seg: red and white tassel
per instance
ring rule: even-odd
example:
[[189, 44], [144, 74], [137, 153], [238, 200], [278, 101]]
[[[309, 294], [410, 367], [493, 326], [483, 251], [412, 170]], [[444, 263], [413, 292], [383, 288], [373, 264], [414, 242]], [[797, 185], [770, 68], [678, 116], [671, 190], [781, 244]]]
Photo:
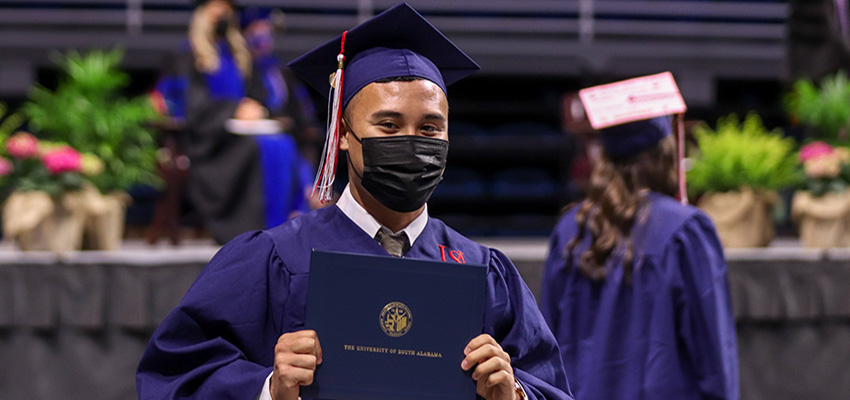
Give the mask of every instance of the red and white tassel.
[[330, 202], [333, 198], [333, 187], [338, 157], [339, 147], [341, 115], [342, 111], [341, 102], [343, 90], [343, 68], [345, 59], [344, 48], [347, 31], [342, 33], [341, 50], [337, 57], [338, 68], [331, 78], [331, 86], [329, 94], [328, 113], [326, 125], [326, 138], [318, 171], [311, 196], [317, 196], [318, 201], [323, 204]]

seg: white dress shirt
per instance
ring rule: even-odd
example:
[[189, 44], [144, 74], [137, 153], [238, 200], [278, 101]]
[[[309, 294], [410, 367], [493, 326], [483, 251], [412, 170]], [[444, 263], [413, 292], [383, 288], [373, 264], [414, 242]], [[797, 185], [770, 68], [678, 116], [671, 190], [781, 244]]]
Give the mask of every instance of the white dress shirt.
[[[353, 197], [350, 192], [348, 184], [336, 204], [337, 207], [351, 220], [366, 233], [370, 236], [374, 238], [382, 226], [379, 222], [362, 207]], [[401, 230], [408, 236], [411, 247], [424, 229], [428, 220], [427, 204], [425, 204], [422, 212], [407, 226]], [[272, 400], [269, 385], [273, 371], [266, 379], [260, 392], [255, 398], [255, 400]], [[400, 232], [392, 232], [397, 235]]]
[[[382, 225], [361, 206], [353, 197], [350, 192], [348, 184], [345, 188], [336, 205], [343, 213], [371, 237], [375, 237]], [[428, 214], [427, 205], [426, 203], [421, 214], [415, 218], [412, 222], [402, 229], [406, 234], [412, 246], [424, 229], [428, 220]], [[397, 235], [400, 232], [392, 232]]]

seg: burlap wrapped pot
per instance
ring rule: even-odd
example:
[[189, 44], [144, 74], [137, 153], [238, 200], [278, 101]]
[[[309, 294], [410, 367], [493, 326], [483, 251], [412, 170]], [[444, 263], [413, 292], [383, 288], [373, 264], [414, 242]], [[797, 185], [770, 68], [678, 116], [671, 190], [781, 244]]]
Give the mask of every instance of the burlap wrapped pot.
[[720, 238], [724, 246], [728, 248], [739, 247], [763, 247], [768, 245], [774, 236], [774, 225], [770, 215], [772, 206], [778, 201], [778, 195], [774, 192], [756, 192], [749, 188], [744, 188], [740, 191], [721, 193], [708, 193], [702, 196], [697, 205], [711, 217], [715, 224]]
[[15, 191], [9, 197], [3, 207], [3, 231], [5, 237], [13, 239], [23, 251], [48, 251], [61, 252], [77, 250], [81, 248], [83, 230], [87, 213], [87, 208], [84, 196], [80, 191], [68, 192], [55, 199], [50, 197], [46, 192], [34, 191], [27, 192]]
[[84, 192], [89, 206], [84, 232], [83, 249], [90, 250], [115, 250], [119, 249], [123, 240], [125, 221], [126, 209], [130, 202], [130, 196], [123, 192], [115, 192], [103, 195], [93, 187], [87, 187]]
[[792, 218], [800, 227], [800, 238], [803, 246], [823, 248], [828, 247], [845, 247], [850, 246], [850, 190], [839, 193], [828, 193], [822, 196], [814, 197], [807, 191], [796, 192], [792, 200], [792, 206], [791, 210]]

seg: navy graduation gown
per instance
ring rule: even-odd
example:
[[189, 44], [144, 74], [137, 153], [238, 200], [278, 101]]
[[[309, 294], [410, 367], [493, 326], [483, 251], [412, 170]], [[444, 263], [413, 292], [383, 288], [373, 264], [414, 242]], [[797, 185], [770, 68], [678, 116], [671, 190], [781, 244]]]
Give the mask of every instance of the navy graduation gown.
[[[229, 243], [213, 258], [177, 307], [168, 315], [155, 332], [141, 360], [137, 374], [137, 387], [140, 399], [253, 399], [272, 370], [275, 345], [280, 334], [304, 329], [306, 295], [311, 249], [389, 256], [386, 251], [334, 205], [298, 217], [272, 230], [243, 234]], [[484, 322], [484, 331], [494, 337], [511, 356], [516, 378], [520, 381], [531, 399], [572, 399], [554, 338], [545, 323], [532, 295], [507, 257], [495, 250], [486, 248], [462, 236], [436, 219], [429, 219], [424, 230], [405, 256], [409, 258], [488, 264]], [[464, 355], [458, 353], [458, 369]]]
[[[696, 208], [682, 205], [669, 197], [653, 193], [648, 204], [646, 219], [636, 224], [632, 233], [635, 253], [633, 284], [623, 283], [622, 259], [610, 259], [607, 279], [603, 282], [591, 282], [576, 268], [569, 268], [565, 260], [565, 247], [577, 234], [576, 207], [563, 216], [553, 232], [544, 272], [541, 308], [558, 341], [566, 371], [577, 399], [584, 400], [687, 399], [738, 399], [737, 349], [726, 265], [721, 246], [711, 220]], [[579, 256], [589, 247], [589, 236], [572, 251], [573, 265], [578, 265]]]

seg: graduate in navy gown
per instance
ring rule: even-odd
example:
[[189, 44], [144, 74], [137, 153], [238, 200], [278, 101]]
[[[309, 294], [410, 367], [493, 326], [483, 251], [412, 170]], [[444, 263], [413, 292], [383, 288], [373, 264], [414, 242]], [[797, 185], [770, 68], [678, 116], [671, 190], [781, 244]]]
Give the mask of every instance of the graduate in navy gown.
[[[301, 387], [310, 383], [321, 358], [321, 332], [304, 330], [306, 295], [311, 249], [451, 262], [488, 265], [483, 332], [457, 354], [457, 367], [469, 371], [480, 396], [488, 400], [517, 399], [572, 399], [555, 340], [545, 323], [533, 297], [510, 260], [501, 253], [473, 242], [428, 215], [427, 201], [443, 173], [448, 147], [448, 106], [445, 86], [479, 69], [477, 65], [410, 7], [401, 3], [294, 61], [290, 66], [318, 90], [329, 91], [328, 75], [336, 70], [332, 103], [340, 112], [329, 130], [341, 150], [348, 152], [350, 182], [336, 204], [295, 218], [277, 228], [241, 235], [223, 247], [198, 278], [176, 309], [165, 319], [154, 334], [138, 367], [137, 384], [140, 399], [252, 399], [297, 400]], [[329, 181], [319, 177], [319, 195], [329, 196]], [[334, 146], [327, 146], [324, 159], [335, 164]]]
[[726, 265], [721, 244], [710, 219], [696, 208], [680, 204], [673, 197], [677, 188], [675, 161], [676, 146], [668, 116], [605, 128], [599, 132], [604, 154], [595, 167], [586, 200], [568, 210], [554, 229], [544, 270], [541, 309], [558, 341], [566, 371], [577, 399], [590, 400], [675, 399], [738, 399], [738, 383], [736, 341]]

